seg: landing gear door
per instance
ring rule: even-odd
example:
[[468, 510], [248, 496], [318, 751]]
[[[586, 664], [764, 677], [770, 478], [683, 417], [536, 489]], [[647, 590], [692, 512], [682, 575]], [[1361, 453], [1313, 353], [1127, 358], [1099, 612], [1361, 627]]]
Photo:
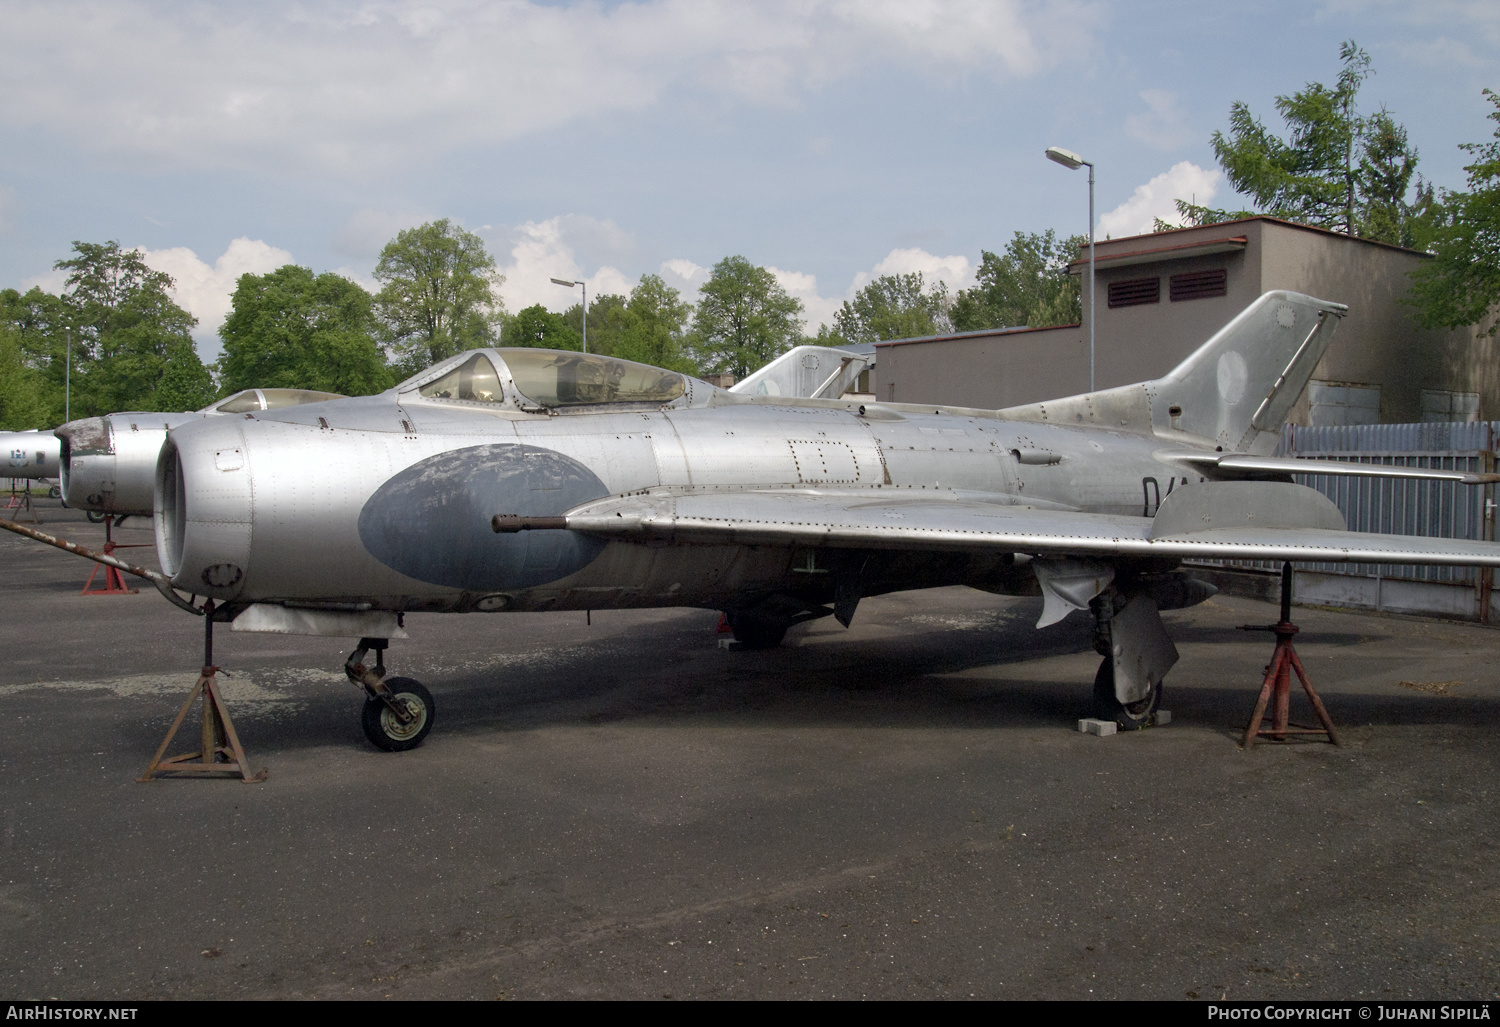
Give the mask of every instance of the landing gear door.
[[1156, 604], [1149, 596], [1136, 594], [1110, 620], [1110, 656], [1113, 666], [1116, 699], [1122, 704], [1136, 703], [1149, 697], [1180, 657], [1162, 622]]

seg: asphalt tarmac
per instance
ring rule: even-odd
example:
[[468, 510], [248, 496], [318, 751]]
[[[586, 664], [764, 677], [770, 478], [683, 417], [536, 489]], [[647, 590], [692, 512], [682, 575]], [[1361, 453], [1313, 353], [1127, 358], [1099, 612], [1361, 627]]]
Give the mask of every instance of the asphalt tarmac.
[[[1273, 643], [1236, 626], [1275, 620], [1274, 606], [1227, 596], [1165, 616], [1183, 657], [1166, 682], [1171, 725], [1105, 739], [1077, 733], [1096, 663], [1082, 615], [1036, 632], [1039, 604], [955, 588], [865, 600], [848, 631], [829, 619], [795, 630], [778, 651], [721, 649], [712, 612], [684, 610], [580, 614], [413, 615], [387, 656], [392, 672], [422, 679], [437, 701], [435, 729], [421, 748], [401, 755], [374, 751], [357, 724], [362, 697], [343, 677], [344, 640], [217, 632], [216, 654], [237, 728], [266, 784], [181, 780], [136, 784], [201, 664], [201, 624], [155, 595], [80, 597], [91, 563], [0, 532], [0, 996], [7, 998], [1143, 998], [1493, 998], [1500, 994], [1500, 633], [1476, 626], [1299, 608], [1299, 651], [1346, 742], [1238, 746]], [[43, 499], [44, 528], [96, 545], [104, 530]], [[128, 521], [116, 541], [149, 543], [150, 521]], [[152, 548], [122, 551], [154, 567]]]

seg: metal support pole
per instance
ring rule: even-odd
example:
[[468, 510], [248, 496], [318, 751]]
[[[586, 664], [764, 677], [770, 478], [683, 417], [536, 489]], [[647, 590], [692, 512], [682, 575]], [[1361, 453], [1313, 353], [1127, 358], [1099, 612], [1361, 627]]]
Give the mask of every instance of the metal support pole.
[[587, 288], [585, 282], [580, 282], [582, 289], [582, 350], [584, 354], [588, 354], [587, 329], [587, 317], [588, 313], [587, 300]]
[[1089, 392], [1095, 391], [1095, 256], [1094, 231], [1094, 195], [1095, 173], [1094, 165], [1090, 163], [1089, 168], [1089, 333], [1090, 373]]

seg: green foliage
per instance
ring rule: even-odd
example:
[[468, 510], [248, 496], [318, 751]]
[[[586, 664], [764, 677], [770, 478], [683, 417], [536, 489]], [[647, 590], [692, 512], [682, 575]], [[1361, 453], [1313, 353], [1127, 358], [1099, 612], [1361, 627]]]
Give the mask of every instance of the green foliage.
[[[71, 329], [73, 360], [71, 413], [74, 418], [118, 411], [157, 409], [156, 390], [172, 353], [181, 347], [192, 347], [191, 331], [197, 320], [170, 299], [171, 277], [148, 267], [135, 250], [122, 250], [117, 241], [95, 244], [74, 241], [74, 258], [56, 262], [53, 267], [69, 272], [60, 306], [65, 328]], [[51, 360], [55, 367], [57, 356], [57, 329], [50, 329]], [[36, 304], [40, 316], [48, 316], [49, 303]]]
[[305, 267], [287, 265], [264, 275], [242, 274], [232, 299], [232, 311], [218, 332], [225, 345], [219, 363], [222, 395], [248, 388], [300, 388], [354, 395], [369, 395], [389, 387], [395, 381], [374, 338], [377, 328], [370, 294], [357, 284], [331, 272], [316, 276]]
[[[1433, 212], [1431, 250], [1435, 256], [1415, 272], [1412, 300], [1418, 308], [1419, 319], [1426, 327], [1461, 327], [1481, 323], [1500, 301], [1500, 94], [1487, 89], [1483, 93], [1495, 109], [1487, 116], [1496, 123], [1495, 141], [1482, 144], [1463, 144], [1459, 147], [1475, 158], [1467, 167], [1467, 191], [1445, 192]], [[1496, 326], [1492, 323], [1487, 334], [1495, 334]]]
[[695, 375], [699, 374], [698, 366], [686, 355], [686, 329], [693, 307], [681, 299], [679, 291], [668, 286], [660, 276], [645, 273], [632, 291], [626, 305], [619, 310], [621, 327], [614, 355], [626, 359]]
[[29, 373], [13, 380], [11, 396], [18, 398], [23, 390], [28, 390], [32, 398], [24, 401], [28, 409], [32, 401], [40, 407], [40, 423], [57, 424], [64, 421], [67, 331], [71, 326], [70, 311], [60, 298], [34, 287], [23, 295], [13, 289], [0, 290], [0, 330], [12, 331], [21, 366]]
[[27, 362], [20, 330], [11, 324], [0, 323], [0, 430], [27, 430], [51, 426], [56, 420], [50, 416], [42, 374]]
[[[587, 328], [588, 332], [587, 345], [590, 353], [605, 355], [614, 355], [624, 323], [623, 312], [628, 297], [616, 294], [604, 294], [593, 298], [589, 305]], [[568, 326], [581, 337], [583, 330], [582, 304], [578, 303], [569, 308], [562, 314]]]
[[1051, 229], [1043, 233], [1016, 233], [1001, 256], [984, 250], [975, 287], [960, 291], [952, 304], [951, 318], [954, 331], [1026, 326], [1041, 327], [1081, 322], [1081, 276], [1068, 275], [1069, 262], [1087, 240], [1079, 235], [1060, 241]]
[[1343, 68], [1333, 88], [1313, 81], [1300, 92], [1276, 97], [1275, 106], [1290, 131], [1286, 141], [1274, 134], [1240, 101], [1231, 105], [1229, 135], [1215, 131], [1212, 140], [1216, 156], [1233, 187], [1255, 201], [1259, 211], [1231, 211], [1176, 201], [1186, 224], [1208, 224], [1262, 213], [1357, 236], [1409, 246], [1419, 244], [1423, 234], [1422, 183], [1417, 180], [1417, 202], [1407, 202], [1419, 157], [1404, 129], [1385, 108], [1365, 117], [1356, 110], [1361, 84], [1372, 74], [1369, 56], [1350, 39], [1340, 46]]
[[503, 345], [511, 347], [530, 347], [577, 351], [581, 349], [581, 334], [568, 324], [565, 315], [551, 312], [539, 303], [520, 311], [512, 317], [506, 319], [501, 341]]
[[698, 361], [706, 372], [729, 372], [741, 379], [801, 341], [802, 303], [787, 293], [767, 269], [752, 264], [742, 256], [729, 256], [714, 265], [709, 279], [702, 288], [690, 342], [697, 351]]
[[945, 283], [939, 282], [935, 288], [927, 290], [922, 272], [880, 276], [863, 287], [851, 301], [845, 301], [835, 315], [832, 334], [852, 344], [939, 334], [952, 330], [949, 308], [951, 304]]
[[384, 248], [373, 276], [384, 285], [375, 298], [375, 311], [384, 329], [384, 337], [405, 372], [412, 373], [463, 350], [495, 344], [496, 329], [503, 322], [503, 310], [495, 291], [504, 280], [480, 238], [445, 219], [402, 231]]
[[156, 390], [156, 410], [181, 412], [198, 410], [206, 406], [217, 397], [214, 381], [209, 369], [203, 364], [192, 346], [179, 346], [169, 354], [164, 372]]

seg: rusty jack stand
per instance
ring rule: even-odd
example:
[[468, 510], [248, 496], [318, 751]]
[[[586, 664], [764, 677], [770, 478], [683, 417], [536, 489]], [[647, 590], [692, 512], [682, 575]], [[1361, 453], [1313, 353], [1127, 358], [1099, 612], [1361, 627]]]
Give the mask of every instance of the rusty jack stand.
[[43, 523], [40, 519], [36, 509], [33, 505], [29, 478], [23, 494], [17, 494], [15, 487], [16, 479], [11, 479], [11, 499], [5, 504], [4, 509], [17, 511], [9, 516], [12, 521], [19, 521], [22, 510], [28, 515], [31, 522], [39, 525]]
[[[238, 775], [244, 783], [260, 783], [267, 779], [269, 770], [263, 769], [253, 776], [249, 773], [247, 757], [236, 733], [226, 706], [219, 692], [216, 676], [220, 668], [212, 665], [213, 601], [206, 600], [204, 611], [205, 623], [204, 663], [200, 676], [143, 775], [136, 781], [149, 782], [159, 773], [195, 777], [229, 776]], [[200, 751], [164, 758], [164, 754], [200, 693], [202, 697], [201, 745]], [[216, 762], [221, 756], [225, 762]]]
[[[1243, 747], [1249, 751], [1260, 737], [1267, 737], [1275, 741], [1286, 741], [1289, 735], [1326, 735], [1328, 741], [1337, 746], [1341, 744], [1334, 725], [1322, 702], [1311, 684], [1293, 646], [1292, 639], [1299, 631], [1290, 621], [1290, 612], [1292, 585], [1292, 567], [1288, 561], [1282, 568], [1280, 619], [1277, 624], [1265, 626], [1244, 625], [1240, 630], [1267, 631], [1275, 634], [1277, 641], [1272, 661], [1268, 667], [1262, 688], [1244, 736]], [[1289, 723], [1290, 678], [1294, 669], [1322, 727], [1317, 728]], [[1268, 729], [1262, 729], [1262, 721], [1273, 695], [1272, 726]]]
[[[122, 573], [118, 568], [102, 563], [96, 563], [81, 595], [111, 595], [134, 594], [137, 589], [126, 586]], [[136, 544], [118, 545], [112, 541], [112, 528], [115, 517], [111, 514], [105, 516], [106, 540], [103, 551], [105, 555], [112, 556], [117, 548], [145, 547], [145, 544]], [[105, 578], [104, 588], [94, 588], [93, 583], [100, 570], [104, 570]]]

